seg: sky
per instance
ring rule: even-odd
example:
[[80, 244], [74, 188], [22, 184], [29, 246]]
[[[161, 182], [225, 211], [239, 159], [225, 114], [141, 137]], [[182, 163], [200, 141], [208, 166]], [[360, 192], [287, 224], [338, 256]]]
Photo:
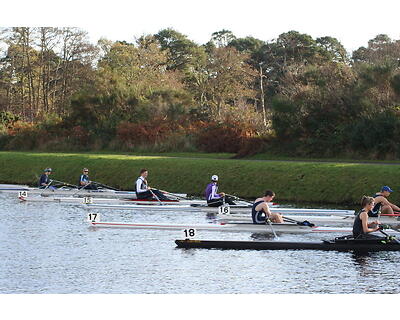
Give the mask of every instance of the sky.
[[232, 31], [237, 37], [251, 36], [266, 41], [274, 40], [282, 33], [293, 30], [309, 34], [314, 38], [324, 36], [336, 37], [350, 52], [362, 46], [367, 46], [369, 40], [382, 33], [387, 34], [394, 39], [400, 39], [400, 26], [399, 17], [400, 1], [388, 0], [371, 1], [341, 0], [329, 1], [319, 0], [305, 0], [301, 1], [289, 0], [244, 0], [240, 1], [216, 0], [187, 1], [181, 0], [148, 0], [134, 1], [111, 0], [106, 2], [87, 0], [71, 0], [63, 2], [59, 0], [39, 0], [33, 1], [23, 0], [16, 3], [11, 1], [3, 2], [0, 9], [0, 27], [19, 26], [58, 26], [79, 27], [89, 32], [90, 38], [94, 43], [102, 37], [111, 40], [125, 40], [130, 42], [144, 34], [153, 34], [164, 28], [172, 28], [186, 35], [199, 44], [204, 44], [210, 39], [213, 32], [225, 29]]

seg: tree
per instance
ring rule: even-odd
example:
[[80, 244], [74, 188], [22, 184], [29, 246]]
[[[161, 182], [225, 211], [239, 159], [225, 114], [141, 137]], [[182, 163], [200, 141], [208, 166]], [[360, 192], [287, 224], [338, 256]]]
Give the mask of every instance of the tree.
[[257, 76], [257, 72], [245, 62], [249, 57], [245, 54], [239, 53], [236, 49], [228, 47], [216, 48], [210, 55], [204, 69], [197, 70], [201, 75], [197, 78], [202, 80], [194, 84], [192, 88], [195, 92], [195, 96], [202, 96], [204, 104], [209, 106], [211, 115], [218, 118], [222, 116], [222, 112], [227, 106], [236, 107], [241, 99], [254, 99], [256, 93], [253, 89], [254, 81]]
[[186, 71], [192, 66], [200, 60], [205, 60], [205, 52], [203, 48], [198, 46], [194, 42], [190, 40], [184, 35], [174, 30], [169, 28], [170, 29], [164, 29], [159, 32], [153, 37], [158, 40], [161, 46], [162, 50], [167, 50], [167, 58], [168, 56], [167, 69], [170, 70], [181, 70]]
[[211, 42], [213, 42], [214, 45], [219, 48], [228, 46], [236, 37], [235, 36], [231, 31], [223, 29], [223, 30], [212, 33]]

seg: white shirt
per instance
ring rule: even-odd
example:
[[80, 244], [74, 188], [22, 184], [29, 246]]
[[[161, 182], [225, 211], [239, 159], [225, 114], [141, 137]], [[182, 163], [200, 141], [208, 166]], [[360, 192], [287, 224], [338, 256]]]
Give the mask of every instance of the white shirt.
[[147, 187], [147, 181], [141, 176], [139, 176], [136, 182], [136, 192], [139, 193], [146, 192], [148, 190]]

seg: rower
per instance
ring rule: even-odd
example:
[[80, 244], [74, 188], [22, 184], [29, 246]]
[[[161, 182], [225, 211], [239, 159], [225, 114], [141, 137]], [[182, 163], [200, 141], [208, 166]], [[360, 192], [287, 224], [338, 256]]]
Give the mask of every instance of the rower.
[[82, 189], [97, 190], [97, 188], [90, 180], [88, 174], [89, 174], [89, 170], [87, 168], [83, 168], [82, 173], [80, 176], [78, 186], [79, 189]]
[[270, 190], [267, 190], [263, 197], [257, 198], [254, 203], [252, 209], [252, 219], [254, 224], [266, 224], [266, 219], [270, 219], [273, 223], [283, 223], [283, 217], [279, 213], [271, 212], [267, 202], [272, 202], [275, 196], [274, 192]]
[[237, 204], [233, 202], [233, 198], [229, 196], [227, 196], [224, 192], [218, 193], [218, 179], [219, 179], [217, 175], [212, 175], [211, 179], [211, 183], [208, 184], [205, 190], [205, 196], [209, 207], [218, 207], [225, 204], [226, 203], [230, 205], [235, 205]]
[[353, 237], [356, 239], [374, 238], [379, 236], [372, 235], [368, 234], [379, 230], [379, 221], [368, 222], [368, 217], [370, 212], [374, 207], [375, 203], [373, 197], [364, 196], [361, 200], [361, 205], [362, 209], [359, 211], [354, 220], [353, 229]]
[[52, 181], [49, 177], [49, 176], [52, 172], [52, 169], [50, 168], [46, 168], [45, 170], [44, 168], [44, 173], [41, 175], [38, 183], [38, 187], [41, 189], [44, 189], [49, 187]]
[[389, 202], [387, 199], [393, 191], [389, 186], [383, 186], [380, 192], [376, 193], [373, 197], [375, 201], [375, 205], [369, 214], [369, 216], [374, 217], [378, 217], [380, 213], [387, 214], [393, 214], [395, 210], [396, 211], [400, 211], [399, 207]]
[[141, 169], [140, 171], [140, 175], [137, 179], [135, 184], [135, 188], [137, 199], [144, 200], [171, 200], [165, 196], [159, 190], [150, 188], [147, 183], [148, 171], [147, 169]]

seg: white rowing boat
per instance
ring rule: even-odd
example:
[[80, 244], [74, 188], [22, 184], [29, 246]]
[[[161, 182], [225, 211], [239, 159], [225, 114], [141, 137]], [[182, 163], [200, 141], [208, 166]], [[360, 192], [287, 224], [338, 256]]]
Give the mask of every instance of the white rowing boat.
[[[355, 215], [346, 215], [342, 216], [334, 215], [329, 216], [325, 215], [324, 216], [318, 215], [287, 215], [286, 217], [300, 222], [304, 221], [308, 221], [312, 223], [317, 223], [321, 225], [332, 224], [353, 224]], [[215, 216], [217, 217], [218, 221], [227, 223], [230, 222], [245, 222], [249, 223], [253, 220], [250, 214], [244, 215], [240, 214], [230, 215], [219, 214]], [[400, 225], [400, 216], [384, 215], [382, 215], [378, 218], [370, 218], [371, 221], [376, 220], [383, 224]]]
[[[244, 213], [251, 214], [251, 206], [245, 203], [234, 206], [212, 207], [205, 205], [190, 204], [186, 205], [152, 205], [152, 206], [136, 204], [107, 204], [93, 203], [91, 204], [86, 204], [85, 207], [94, 209], [127, 210], [138, 211], [142, 210], [159, 211], [167, 211], [188, 212], [199, 211], [214, 214], [224, 212], [224, 208], [228, 207], [230, 212], [234, 214], [224, 215], [227, 219], [229, 216], [233, 217], [240, 213]], [[282, 208], [275, 208], [271, 206], [271, 211], [282, 213], [285, 215], [291, 215], [289, 214], [297, 215], [305, 212], [317, 215], [318, 213], [327, 215], [329, 213], [334, 214], [340, 217], [346, 216], [354, 214], [354, 211], [350, 210], [317, 209]]]
[[[82, 197], [101, 197], [123, 199], [136, 199], [136, 192], [132, 191], [119, 191], [108, 189], [104, 189], [92, 190], [63, 187], [55, 189], [49, 188], [45, 189], [41, 189], [32, 187], [20, 187], [16, 188], [10, 187], [0, 188], [0, 193], [14, 193], [25, 192], [30, 195], [51, 196], [59, 196]], [[186, 197], [186, 194], [174, 193], [169, 194], [178, 197]]]
[[[22, 202], [51, 202], [77, 205], [78, 204], [91, 204], [91, 206], [100, 209], [109, 209], [132, 210], [160, 210], [164, 209], [168, 211], [175, 209], [178, 211], [198, 211], [204, 209], [208, 209], [205, 211], [215, 212], [218, 208], [207, 207], [207, 201], [194, 199], [188, 200], [169, 200], [165, 201], [151, 200], [125, 199], [102, 198], [92, 197], [47, 197], [43, 196], [31, 197], [19, 196], [18, 199]], [[245, 213], [251, 207], [247, 202], [239, 201], [237, 206], [230, 206], [234, 209], [243, 209]], [[193, 208], [201, 208], [197, 210]], [[242, 211], [236, 211], [239, 212], [244, 212]]]
[[48, 197], [44, 196], [28, 197], [21, 196], [17, 198], [23, 202], [50, 202], [70, 204], [94, 203], [97, 204], [125, 204], [127, 205], [138, 204], [150, 206], [159, 206], [160, 204], [165, 205], [187, 205], [191, 204], [196, 205], [202, 205], [206, 203], [204, 200], [178, 200], [164, 201], [150, 200], [128, 199], [100, 198], [94, 197]]
[[280, 213], [284, 215], [287, 214], [311, 215], [334, 215], [341, 216], [350, 215], [354, 215], [355, 211], [353, 210], [330, 209], [317, 209], [311, 208], [313, 209], [304, 208], [306, 209], [300, 208], [276, 208], [272, 207], [269, 209], [273, 212], [275, 212]]
[[274, 230], [277, 233], [351, 233], [353, 228], [333, 227], [317, 227], [301, 226], [292, 223], [272, 224], [272, 228], [268, 225], [259, 225], [248, 223], [229, 223], [225, 224], [221, 223], [215, 224], [169, 224], [165, 223], [161, 224], [141, 223], [111, 222], [101, 222], [89, 221], [89, 223], [92, 227], [99, 228], [112, 228], [135, 229], [146, 229], [169, 230], [180, 230], [191, 229], [207, 231], [243, 232], [262, 233], [273, 233]]

